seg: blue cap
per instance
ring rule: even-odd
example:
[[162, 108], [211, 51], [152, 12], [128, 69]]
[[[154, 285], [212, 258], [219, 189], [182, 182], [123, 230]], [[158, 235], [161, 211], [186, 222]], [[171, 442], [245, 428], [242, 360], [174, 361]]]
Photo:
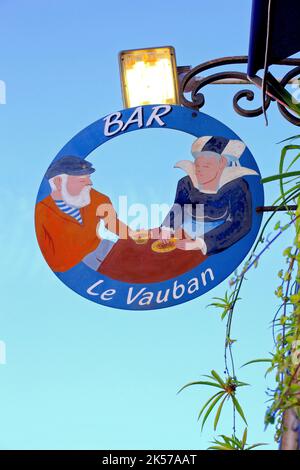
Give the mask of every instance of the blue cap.
[[45, 176], [48, 180], [58, 175], [63, 174], [71, 175], [75, 176], [88, 175], [95, 171], [91, 163], [86, 160], [76, 156], [65, 156], [60, 159], [55, 161], [51, 164], [46, 172]]

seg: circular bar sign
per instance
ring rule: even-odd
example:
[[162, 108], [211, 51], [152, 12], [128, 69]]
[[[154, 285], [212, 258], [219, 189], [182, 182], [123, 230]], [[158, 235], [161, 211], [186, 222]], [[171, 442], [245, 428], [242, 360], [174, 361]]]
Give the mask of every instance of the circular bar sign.
[[[246, 145], [235, 133], [222, 123], [207, 115], [184, 107], [167, 105], [147, 105], [115, 112], [95, 122], [81, 131], [66, 144], [54, 159], [46, 171], [37, 196], [35, 215], [36, 232], [39, 245], [45, 259], [58, 278], [75, 292], [96, 303], [116, 308], [134, 310], [148, 310], [168, 307], [191, 300], [207, 292], [228, 277], [241, 263], [249, 251], [258, 233], [262, 216], [256, 212], [255, 207], [263, 205], [264, 199], [259, 170], [253, 157]], [[172, 161], [170, 173], [176, 179], [170, 190], [169, 205], [164, 204], [161, 220], [144, 225], [131, 223], [111, 200], [111, 195], [92, 185], [94, 172], [101, 169], [101, 161], [90, 162], [88, 156], [97, 148], [126, 133], [153, 128], [183, 132], [192, 136], [191, 144], [182, 159]], [[133, 189], [139, 175], [130, 175]], [[154, 195], [160, 190], [153, 180]]]

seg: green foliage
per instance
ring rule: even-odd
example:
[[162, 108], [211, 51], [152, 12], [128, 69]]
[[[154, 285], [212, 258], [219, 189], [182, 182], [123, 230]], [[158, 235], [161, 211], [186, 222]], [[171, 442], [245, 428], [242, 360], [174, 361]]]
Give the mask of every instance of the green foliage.
[[252, 450], [258, 447], [264, 445], [268, 445], [265, 443], [257, 443], [251, 445], [247, 444], [247, 428], [245, 428], [243, 435], [241, 440], [234, 435], [230, 437], [223, 435], [218, 435], [219, 439], [214, 439], [212, 442], [213, 445], [208, 448], [208, 450], [224, 450], [229, 451]]
[[213, 297], [213, 299], [218, 301], [211, 304], [208, 306], [211, 306], [222, 309], [221, 316], [222, 321], [234, 307], [234, 302], [235, 302], [240, 299], [239, 298], [235, 298], [235, 292], [231, 292], [229, 295], [227, 291], [226, 290], [224, 298], [217, 297]]
[[[276, 424], [275, 440], [279, 441], [283, 431], [282, 420], [284, 412], [292, 407], [298, 415], [300, 408], [300, 387], [299, 383], [300, 373], [300, 361], [295, 361], [295, 355], [292, 346], [300, 341], [300, 297], [297, 284], [300, 279], [300, 260], [299, 256], [300, 242], [299, 236], [300, 230], [300, 186], [299, 171], [288, 171], [298, 163], [300, 156], [300, 145], [289, 144], [282, 149], [279, 165], [279, 174], [263, 179], [263, 182], [279, 181], [280, 194], [275, 202], [281, 204], [286, 204], [291, 201], [299, 207], [295, 214], [288, 211], [287, 216], [294, 220], [294, 226], [297, 230], [293, 245], [288, 246], [283, 252], [285, 267], [279, 270], [278, 275], [280, 282], [275, 290], [275, 294], [281, 302], [273, 321], [273, 326], [275, 342], [275, 349], [269, 361], [270, 366], [265, 373], [275, 372], [276, 388], [270, 395], [270, 404], [265, 417], [265, 425]], [[283, 224], [281, 220], [275, 225], [274, 230], [284, 230], [289, 224]], [[292, 140], [299, 140], [300, 136], [294, 136]], [[285, 180], [292, 176], [296, 176], [296, 178]], [[282, 215], [282, 220], [286, 215]], [[286, 160], [290, 157], [290, 161]]]
[[237, 412], [247, 425], [247, 422], [243, 410], [236, 397], [236, 390], [240, 387], [248, 385], [248, 384], [236, 380], [231, 377], [223, 380], [215, 370], [211, 370], [211, 375], [205, 375], [210, 381], [196, 381], [187, 384], [180, 389], [178, 393], [179, 393], [186, 388], [195, 385], [205, 385], [218, 388], [220, 390], [210, 397], [208, 401], [204, 404], [199, 413], [198, 420], [203, 416], [201, 430], [203, 430], [204, 425], [212, 411], [216, 409], [216, 412], [214, 420], [214, 430], [216, 430], [225, 401], [231, 401]]
[[[292, 407], [300, 419], [300, 259], [300, 173], [298, 165], [300, 158], [300, 147], [294, 140], [300, 140], [300, 134], [284, 141], [288, 143], [282, 150], [277, 174], [264, 178], [263, 183], [277, 182], [279, 189], [279, 193], [273, 205], [286, 206], [292, 203], [298, 207], [296, 214], [288, 210], [284, 213], [275, 211], [265, 221], [257, 242], [250, 256], [246, 261], [240, 273], [236, 272], [229, 282], [230, 291], [226, 291], [224, 297], [214, 297], [211, 306], [220, 310], [221, 320], [226, 320], [224, 348], [225, 372], [227, 378], [223, 379], [213, 369], [210, 376], [205, 376], [207, 380], [192, 382], [184, 386], [180, 391], [193, 385], [207, 386], [215, 388], [215, 392], [202, 407], [199, 413], [198, 419], [202, 418], [202, 429], [210, 415], [214, 412], [214, 431], [218, 426], [225, 403], [229, 401], [233, 407], [233, 435], [229, 437], [223, 434], [213, 441], [209, 449], [218, 450], [250, 450], [264, 444], [260, 443], [249, 446], [247, 442], [247, 428], [241, 440], [236, 437], [236, 414], [246, 423], [246, 418], [243, 410], [236, 396], [237, 389], [248, 384], [237, 381], [233, 348], [236, 341], [231, 336], [233, 318], [240, 296], [246, 273], [253, 267], [257, 267], [261, 255], [266, 252], [276, 238], [287, 230], [295, 227], [296, 235], [283, 252], [283, 265], [278, 272], [279, 284], [275, 290], [275, 294], [280, 304], [272, 322], [274, 342], [274, 349], [269, 358], [260, 358], [249, 361], [241, 367], [252, 364], [265, 363], [269, 365], [264, 375], [274, 373], [276, 384], [275, 390], [269, 391], [269, 406], [265, 416], [265, 422], [266, 426], [271, 424], [276, 426], [275, 440], [279, 441], [283, 431], [282, 421], [284, 412]], [[278, 234], [270, 240], [270, 234], [265, 235], [276, 215], [279, 219], [272, 230]], [[257, 254], [256, 252], [261, 245], [266, 245]]]
[[[284, 103], [286, 107], [290, 108], [293, 111], [299, 116], [300, 114], [300, 103], [295, 100], [293, 96], [289, 93], [287, 89], [282, 86], [270, 73], [267, 73], [267, 75], [268, 85], [273, 96], [280, 102]], [[294, 136], [293, 139], [295, 138]]]
[[[274, 329], [278, 329], [275, 338], [275, 349], [270, 367], [267, 372], [275, 371], [276, 388], [271, 395], [271, 402], [265, 417], [265, 425], [276, 424], [275, 440], [279, 441], [283, 430], [282, 421], [284, 412], [292, 407], [298, 415], [300, 411], [300, 387], [299, 383], [300, 375], [300, 360], [295, 360], [294, 345], [300, 341], [300, 297], [297, 284], [300, 279], [300, 260], [299, 256], [300, 242], [299, 236], [300, 226], [300, 179], [296, 178], [288, 181], [286, 185], [282, 183], [287, 173], [296, 175], [299, 171], [288, 172], [300, 159], [300, 145], [289, 144], [282, 149], [278, 175], [280, 191], [279, 201], [291, 196], [298, 206], [295, 222], [296, 235], [293, 246], [288, 246], [283, 252], [284, 260], [286, 267], [280, 270], [278, 274], [280, 282], [275, 292], [281, 303], [274, 321]], [[299, 136], [294, 136], [292, 140], [299, 140]], [[288, 213], [288, 217], [295, 217], [294, 214]], [[290, 157], [290, 162], [286, 161]]]
[[[280, 193], [275, 203], [284, 205], [292, 202], [298, 206], [295, 217], [294, 213], [287, 211], [287, 217], [294, 221], [294, 226], [297, 230], [293, 245], [288, 246], [283, 252], [285, 267], [279, 270], [278, 275], [280, 282], [275, 290], [275, 294], [280, 301], [280, 305], [273, 321], [273, 326], [275, 342], [275, 350], [271, 355], [270, 359], [261, 359], [250, 361], [246, 364], [251, 364], [259, 362], [269, 362], [270, 366], [265, 373], [275, 372], [276, 388], [270, 394], [270, 405], [266, 413], [265, 420], [265, 425], [276, 424], [275, 440], [279, 441], [283, 431], [282, 420], [284, 411], [291, 408], [300, 416], [300, 361], [295, 359], [295, 349], [294, 345], [300, 343], [300, 299], [299, 288], [297, 284], [300, 280], [300, 258], [299, 254], [300, 244], [300, 192], [300, 171], [289, 171], [300, 160], [300, 145], [289, 144], [282, 149], [279, 165], [279, 174], [261, 180], [265, 182], [278, 181]], [[283, 223], [282, 219], [287, 218], [284, 213], [273, 229], [284, 231], [291, 224]], [[293, 140], [300, 138], [300, 136], [293, 136]], [[287, 179], [292, 176], [297, 178]], [[291, 156], [290, 161], [286, 160]]]

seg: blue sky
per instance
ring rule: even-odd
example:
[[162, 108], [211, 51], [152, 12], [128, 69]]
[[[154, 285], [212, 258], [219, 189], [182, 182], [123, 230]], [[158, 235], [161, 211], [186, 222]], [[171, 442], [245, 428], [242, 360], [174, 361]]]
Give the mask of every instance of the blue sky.
[[[188, 381], [195, 380], [213, 368], [222, 373], [224, 328], [216, 311], [207, 307], [213, 296], [221, 296], [229, 286], [225, 282], [201, 298], [172, 308], [146, 312], [118, 311], [89, 302], [72, 292], [55, 277], [43, 259], [36, 242], [33, 221], [35, 199], [42, 176], [53, 157], [70, 138], [87, 125], [107, 114], [122, 108], [117, 57], [119, 50], [169, 44], [175, 46], [178, 65], [194, 65], [216, 57], [247, 54], [251, 2], [235, 0], [209, 2], [192, 0], [187, 4], [174, 0], [143, 2], [80, 0], [0, 0], [1, 33], [0, 77], [7, 85], [7, 105], [0, 105], [0, 152], [2, 164], [0, 249], [1, 253], [1, 282], [0, 339], [6, 343], [7, 364], [0, 366], [0, 449], [204, 449], [214, 435], [210, 421], [202, 433], [196, 415], [210, 391], [195, 388], [176, 395], [177, 390]], [[277, 303], [274, 293], [288, 233], [263, 258], [259, 269], [250, 273], [234, 323], [233, 336], [238, 339], [235, 349], [237, 366], [253, 358], [264, 357], [272, 348], [270, 325]], [[151, 196], [153, 178], [160, 197], [164, 197], [165, 185], [164, 175], [155, 171], [155, 159], [173, 155], [177, 159], [180, 146], [191, 143], [190, 136], [174, 137], [173, 132], [154, 141], [150, 134], [127, 135], [112, 145], [109, 159], [117, 177], [111, 182], [116, 192], [116, 180], [124, 192], [134, 184], [139, 193], [145, 185]], [[281, 117], [275, 105], [269, 112], [269, 127], [265, 127], [263, 118], [245, 119], [234, 113], [231, 103], [235, 88], [211, 86], [206, 94], [206, 105], [203, 110], [228, 125], [248, 144], [264, 175], [275, 173], [280, 149], [277, 142], [295, 133], [295, 128]], [[252, 384], [239, 395], [249, 420], [249, 440], [268, 442], [273, 449], [273, 428], [264, 433], [265, 389], [273, 384], [271, 379], [265, 380], [263, 366], [251, 366], [238, 370], [240, 379]], [[231, 409], [225, 411], [219, 432], [231, 434]], [[95, 186], [109, 192], [110, 183], [105, 173], [98, 172]], [[125, 164], [128, 157], [139, 163], [136, 175], [128, 175]], [[266, 188], [266, 200], [271, 204], [275, 194], [275, 186]]]

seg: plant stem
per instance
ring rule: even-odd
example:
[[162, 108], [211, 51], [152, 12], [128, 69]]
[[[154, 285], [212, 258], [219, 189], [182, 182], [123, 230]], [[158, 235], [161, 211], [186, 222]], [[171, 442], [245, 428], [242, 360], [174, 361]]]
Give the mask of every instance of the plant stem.
[[[300, 434], [299, 403], [298, 406], [288, 409], [284, 413], [282, 422], [283, 430], [280, 448], [282, 450], [300, 450]], [[291, 355], [294, 351], [297, 358], [295, 350], [300, 340], [300, 307], [299, 302], [294, 307], [294, 312], [296, 323], [295, 334], [294, 338], [295, 342], [295, 346], [292, 346]], [[296, 217], [298, 217], [295, 222], [296, 233], [295, 242], [296, 249], [300, 249], [300, 196], [298, 199], [298, 205], [296, 213]], [[291, 384], [296, 384], [300, 385], [300, 362], [295, 365], [295, 370], [292, 375]], [[295, 291], [296, 296], [299, 292], [300, 288], [299, 284], [300, 272], [300, 261], [298, 256], [297, 267], [297, 273]], [[292, 371], [288, 371], [290, 375]]]

